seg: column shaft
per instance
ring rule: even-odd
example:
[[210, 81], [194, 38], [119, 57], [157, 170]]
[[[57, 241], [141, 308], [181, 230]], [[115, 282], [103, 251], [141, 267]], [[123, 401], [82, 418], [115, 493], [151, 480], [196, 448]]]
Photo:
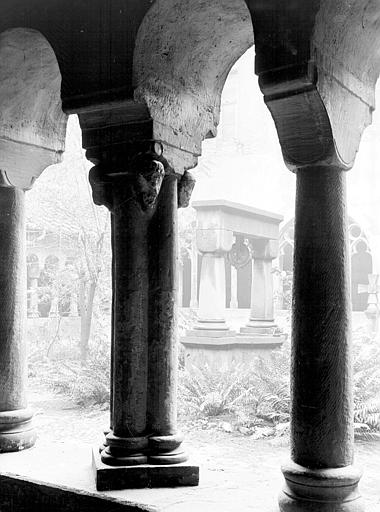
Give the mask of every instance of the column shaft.
[[238, 307], [238, 289], [237, 270], [232, 264], [231, 266], [231, 293], [230, 308], [235, 309], [239, 308]]
[[350, 308], [346, 211], [345, 196], [345, 175], [341, 169], [330, 166], [315, 166], [297, 171], [297, 186], [295, 232], [291, 375], [291, 448], [292, 462], [282, 468], [285, 478], [285, 487], [280, 499], [280, 511], [287, 512], [360, 512], [364, 509], [358, 491], [358, 484], [361, 474], [353, 465], [353, 399], [350, 336]]
[[208, 328], [212, 328], [213, 324], [226, 328], [225, 323], [225, 298], [226, 294], [225, 275], [225, 260], [223, 254], [215, 253], [204, 253], [202, 258], [201, 269], [200, 291], [199, 296], [199, 310], [198, 315], [200, 323], [210, 324]]
[[342, 467], [351, 463], [353, 455], [353, 411], [351, 357], [349, 333], [350, 309], [345, 192], [345, 176], [342, 170], [320, 167], [297, 172], [297, 186], [295, 234], [293, 303], [292, 394], [293, 401], [292, 416], [292, 456], [295, 463], [314, 468]]
[[272, 260], [255, 257], [253, 259], [252, 283], [251, 294], [251, 304], [250, 321], [259, 321], [273, 322], [273, 280], [271, 272], [272, 268]]
[[146, 395], [148, 360], [147, 344], [148, 324], [148, 219], [133, 196], [133, 192], [128, 190], [131, 186], [128, 180], [115, 180], [113, 191], [114, 203], [112, 213], [113, 269], [113, 301], [112, 380], [112, 390], [111, 395], [112, 405], [111, 420], [112, 430], [106, 437], [108, 446], [102, 453], [102, 460], [108, 464], [130, 464], [147, 462], [144, 453], [147, 447], [146, 430]]
[[148, 420], [148, 430], [152, 435], [149, 440], [151, 454], [149, 459], [153, 463], [171, 464], [186, 461], [187, 457], [179, 447], [182, 441], [182, 437], [177, 431], [177, 378], [178, 356], [177, 325], [178, 277], [177, 271], [178, 263], [177, 183], [177, 179], [174, 173], [170, 173], [165, 177], [161, 189], [156, 210], [151, 223], [149, 232], [150, 274], [149, 315], [149, 359], [148, 404], [147, 416]]
[[259, 239], [251, 241], [252, 249], [252, 274], [251, 297], [251, 308], [249, 321], [247, 325], [241, 328], [241, 333], [247, 334], [252, 333], [260, 335], [272, 335], [275, 329], [274, 318], [272, 260], [277, 256], [277, 240], [271, 240]]
[[24, 332], [26, 309], [26, 278], [24, 192], [15, 188], [0, 186], [0, 237], [1, 241], [0, 260], [0, 414], [0, 452], [15, 451], [29, 447], [34, 444], [36, 436], [31, 424], [32, 413], [27, 409], [26, 394], [27, 364]]

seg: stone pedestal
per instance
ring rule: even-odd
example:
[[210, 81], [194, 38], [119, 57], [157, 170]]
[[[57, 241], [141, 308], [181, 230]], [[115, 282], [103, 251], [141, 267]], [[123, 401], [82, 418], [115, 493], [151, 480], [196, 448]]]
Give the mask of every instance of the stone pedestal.
[[26, 310], [25, 236], [24, 191], [0, 184], [0, 237], [1, 241], [0, 260], [0, 287], [1, 291], [0, 302], [0, 452], [18, 451], [33, 446], [37, 437], [32, 425], [32, 412], [27, 408], [26, 393], [27, 368], [25, 338], [24, 333]]
[[240, 329], [241, 334], [269, 335], [273, 334], [275, 327], [274, 319], [273, 290], [272, 261], [277, 256], [278, 248], [278, 242], [275, 240], [260, 240], [251, 240], [252, 254], [252, 266], [251, 309], [248, 324]]
[[347, 230], [345, 204], [345, 177], [343, 171], [332, 166], [315, 166], [297, 171], [297, 196], [296, 201], [292, 352], [291, 463], [283, 468], [286, 484], [280, 499], [280, 511], [285, 512], [358, 512], [364, 510], [357, 488], [361, 473], [353, 466], [353, 403], [351, 345], [349, 331], [350, 315]]

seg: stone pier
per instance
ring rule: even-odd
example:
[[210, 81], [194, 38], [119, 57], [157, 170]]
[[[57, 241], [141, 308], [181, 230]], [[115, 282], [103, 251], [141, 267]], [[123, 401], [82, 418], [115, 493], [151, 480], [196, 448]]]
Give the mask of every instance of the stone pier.
[[[187, 455], [182, 447], [183, 436], [177, 429], [177, 357], [178, 243], [177, 208], [188, 203], [188, 197], [195, 183], [188, 172], [178, 176], [164, 158], [162, 144], [153, 140], [139, 140], [122, 146], [88, 149], [87, 156], [95, 165], [89, 173], [95, 203], [105, 205], [110, 210], [112, 219], [112, 253], [113, 308], [111, 366], [111, 411], [110, 426], [102, 446], [93, 449], [93, 465], [98, 490], [105, 490], [138, 487], [156, 487], [198, 484], [199, 468], [187, 463]], [[85, 144], [92, 140], [90, 135], [85, 140]]]
[[0, 264], [0, 287], [1, 291], [0, 304], [0, 452], [20, 451], [34, 445], [36, 438], [36, 432], [33, 427], [32, 422], [33, 412], [27, 407], [26, 392], [27, 369], [26, 350], [26, 342], [24, 334], [26, 314], [26, 274], [25, 233], [24, 191], [10, 186], [2, 173], [0, 185], [0, 237], [1, 241]]

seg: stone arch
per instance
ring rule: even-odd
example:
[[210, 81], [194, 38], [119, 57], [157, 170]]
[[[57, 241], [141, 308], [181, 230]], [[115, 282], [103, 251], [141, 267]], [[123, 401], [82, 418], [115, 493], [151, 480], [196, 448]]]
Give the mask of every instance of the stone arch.
[[46, 167], [59, 161], [64, 148], [67, 115], [62, 112], [61, 95], [61, 75], [54, 51], [44, 36], [36, 30], [23, 28], [13, 28], [0, 33], [0, 168], [3, 174], [3, 179], [11, 185], [24, 189], [30, 188], [33, 182]]
[[[371, 115], [375, 105], [375, 86], [380, 70], [380, 53], [378, 49], [380, 45], [380, 10], [378, 2], [371, 0], [367, 2], [358, 2], [327, 0], [322, 5], [317, 15], [311, 47], [312, 57], [318, 66], [318, 78], [317, 87], [329, 115], [336, 151], [342, 161], [350, 166], [353, 162], [358, 149], [361, 135], [365, 127], [371, 123]], [[357, 122], [351, 122], [354, 117]]]
[[144, 18], [137, 35], [134, 53], [134, 95], [136, 101], [147, 105], [154, 123], [155, 137], [167, 143], [166, 156], [178, 172], [195, 166], [197, 157], [201, 152], [201, 142], [206, 138], [215, 136], [219, 118], [221, 92], [230, 69], [238, 59], [253, 43], [253, 29], [250, 14], [244, 0], [191, 0], [184, 2], [177, 0], [169, 0], [165, 2], [155, 2]]

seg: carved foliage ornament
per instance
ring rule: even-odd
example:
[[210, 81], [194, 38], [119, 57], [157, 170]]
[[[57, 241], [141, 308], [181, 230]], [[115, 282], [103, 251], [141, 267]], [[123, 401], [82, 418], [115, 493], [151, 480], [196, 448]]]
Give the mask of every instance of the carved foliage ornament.
[[103, 204], [112, 211], [116, 207], [115, 200], [115, 192], [118, 197], [117, 203], [122, 203], [130, 198], [135, 197], [143, 211], [151, 210], [156, 203], [165, 174], [164, 160], [162, 156], [162, 144], [156, 141], [142, 141], [126, 145], [121, 149], [112, 148], [98, 157], [99, 162], [91, 169], [89, 177], [93, 192], [93, 199], [96, 204]]
[[190, 172], [186, 171], [182, 176], [178, 182], [178, 208], [185, 208], [189, 206], [190, 201], [191, 197], [195, 184], [196, 180]]
[[243, 240], [237, 240], [232, 246], [231, 250], [228, 254], [228, 258], [232, 266], [233, 266], [237, 269], [241, 268], [248, 264], [251, 259], [251, 252], [248, 246], [244, 242]]

